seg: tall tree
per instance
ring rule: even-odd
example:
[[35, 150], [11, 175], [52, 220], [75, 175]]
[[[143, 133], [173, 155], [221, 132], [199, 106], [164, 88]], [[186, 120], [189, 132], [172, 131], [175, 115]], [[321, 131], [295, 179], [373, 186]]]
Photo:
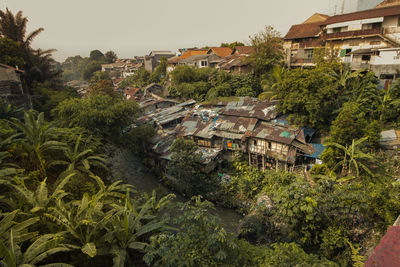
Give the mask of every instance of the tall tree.
[[251, 45], [255, 48], [256, 54], [249, 56], [249, 59], [254, 68], [255, 74], [259, 76], [270, 71], [274, 65], [278, 64], [283, 58], [283, 54], [282, 41], [280, 37], [280, 33], [271, 26], [266, 26], [264, 31], [258, 33], [253, 36], [250, 36], [250, 41]]
[[104, 56], [106, 62], [109, 63], [113, 63], [117, 60], [117, 56], [115, 52], [113, 51], [109, 51], [105, 53]]
[[100, 61], [104, 60], [104, 54], [99, 50], [92, 50], [90, 53], [89, 59], [90, 58], [92, 60], [96, 61]]
[[5, 12], [0, 9], [0, 35], [1, 35], [20, 43], [21, 47], [24, 52], [24, 57], [25, 65], [21, 66], [25, 71], [27, 83], [29, 87], [34, 81], [38, 81], [42, 82], [47, 79], [57, 76], [61, 72], [54, 69], [55, 61], [51, 58], [51, 54], [55, 51], [54, 49], [44, 50], [39, 49], [37, 50], [31, 48], [31, 44], [35, 37], [36, 37], [45, 29], [41, 28], [37, 29], [27, 35], [26, 31], [28, 19], [22, 15], [22, 11], [20, 11], [15, 15], [7, 8]]
[[28, 19], [22, 15], [22, 11], [18, 11], [16, 15], [15, 15], [7, 8], [5, 12], [0, 9], [0, 33], [4, 36], [21, 43], [25, 49], [29, 48], [34, 38], [42, 32], [44, 28], [37, 29], [30, 33], [26, 37], [26, 31]]

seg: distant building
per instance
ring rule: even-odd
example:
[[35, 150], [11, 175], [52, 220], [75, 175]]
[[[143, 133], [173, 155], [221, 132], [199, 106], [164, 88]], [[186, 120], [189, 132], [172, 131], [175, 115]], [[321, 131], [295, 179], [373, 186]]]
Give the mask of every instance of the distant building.
[[150, 51], [152, 52], [148, 55], [144, 57], [144, 66], [147, 71], [152, 72], [153, 72], [160, 62], [161, 58], [166, 57], [164, 58], [168, 59], [175, 56], [175, 54], [170, 51]]

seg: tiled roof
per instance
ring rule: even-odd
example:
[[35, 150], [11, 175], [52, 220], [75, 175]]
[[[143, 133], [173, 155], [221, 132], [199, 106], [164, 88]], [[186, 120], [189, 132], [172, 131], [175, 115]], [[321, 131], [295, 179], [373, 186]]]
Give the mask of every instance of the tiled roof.
[[322, 31], [320, 26], [322, 22], [317, 22], [315, 23], [309, 23], [294, 25], [290, 28], [288, 32], [284, 38], [285, 40], [290, 39], [294, 39], [312, 37], [317, 37], [321, 32]]
[[207, 53], [210, 54], [212, 52], [216, 54], [216, 55], [220, 57], [224, 57], [228, 56], [232, 54], [232, 49], [228, 47], [213, 47], [209, 49]]
[[188, 58], [192, 56], [198, 55], [202, 55], [207, 54], [208, 50], [204, 49], [191, 49], [189, 50], [188, 50], [183, 54], [181, 56], [175, 57], [172, 58], [167, 61], [170, 64], [176, 63], [184, 59]]
[[388, 7], [371, 9], [363, 11], [356, 12], [329, 17], [326, 21], [321, 23], [322, 25], [326, 25], [343, 22], [357, 20], [373, 18], [400, 15], [400, 5], [396, 5], [398, 6], [390, 6]]
[[250, 46], [238, 46], [233, 50], [233, 54], [240, 55], [251, 55], [255, 53], [255, 51], [254, 47]]

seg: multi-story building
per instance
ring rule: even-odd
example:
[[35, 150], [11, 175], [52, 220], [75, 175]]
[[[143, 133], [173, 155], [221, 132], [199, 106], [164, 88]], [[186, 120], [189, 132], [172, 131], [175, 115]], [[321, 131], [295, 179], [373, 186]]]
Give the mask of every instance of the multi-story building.
[[288, 66], [295, 67], [314, 66], [313, 57], [314, 49], [322, 47], [324, 45], [322, 37], [323, 31], [322, 24], [330, 17], [327, 15], [316, 13], [301, 24], [293, 25], [285, 36], [283, 46], [286, 56], [285, 60]]
[[373, 71], [382, 79], [391, 79], [396, 78], [396, 74], [400, 68], [400, 64], [398, 53], [400, 53], [400, 0], [386, 0], [374, 8], [340, 15], [330, 16], [315, 14], [303, 23], [297, 25], [293, 25], [284, 38], [284, 44], [287, 65], [291, 67], [303, 67], [314, 66], [314, 56], [315, 48], [329, 48], [339, 51], [339, 56], [343, 62], [349, 63], [353, 70], [365, 69], [369, 69]]
[[153, 72], [160, 62], [161, 58], [166, 57], [164, 58], [168, 59], [175, 56], [175, 54], [170, 51], [150, 51], [152, 52], [148, 55], [144, 56], [144, 67], [147, 71], [152, 72]]

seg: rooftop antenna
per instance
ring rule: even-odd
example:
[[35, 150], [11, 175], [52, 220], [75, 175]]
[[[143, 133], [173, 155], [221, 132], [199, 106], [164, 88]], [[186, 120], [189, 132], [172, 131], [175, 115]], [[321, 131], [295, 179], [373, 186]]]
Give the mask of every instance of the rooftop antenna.
[[344, 14], [345, 0], [343, 0], [342, 3], [341, 10], [341, 14]]

